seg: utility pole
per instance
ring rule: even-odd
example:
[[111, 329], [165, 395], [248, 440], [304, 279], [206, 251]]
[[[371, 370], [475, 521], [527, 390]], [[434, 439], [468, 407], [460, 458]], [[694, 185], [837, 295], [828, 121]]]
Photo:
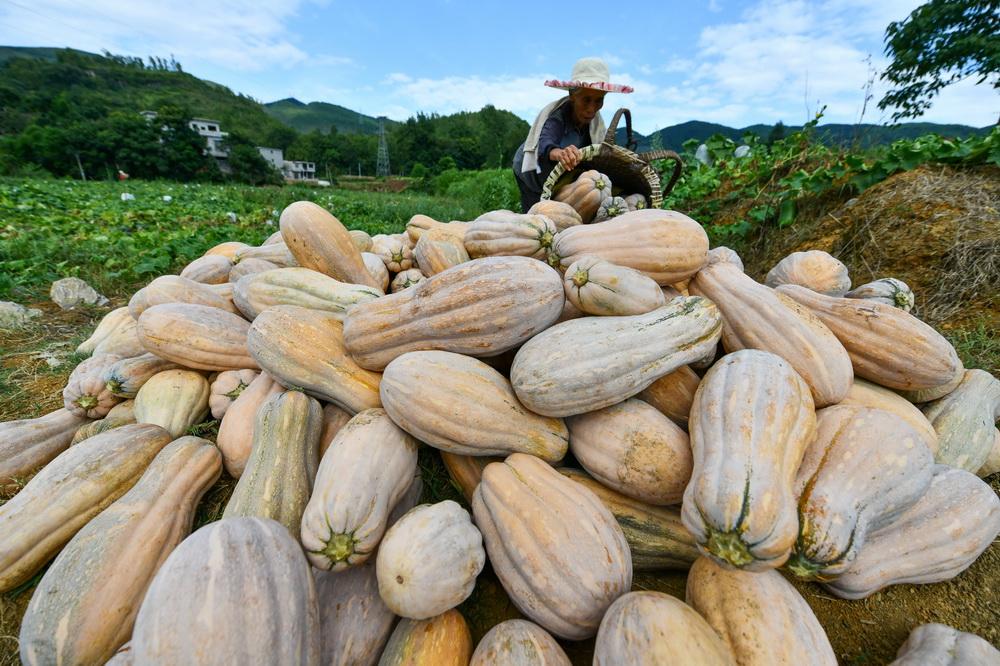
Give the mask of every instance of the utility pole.
[[385, 117], [380, 115], [379, 120], [379, 139], [377, 159], [376, 177], [388, 177], [390, 173], [389, 155], [384, 125]]

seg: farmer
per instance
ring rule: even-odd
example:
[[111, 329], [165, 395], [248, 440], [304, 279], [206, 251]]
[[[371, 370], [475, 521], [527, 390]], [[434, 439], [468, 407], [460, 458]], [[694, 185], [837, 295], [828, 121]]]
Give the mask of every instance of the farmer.
[[545, 106], [537, 116], [524, 143], [516, 151], [513, 162], [513, 168], [520, 191], [522, 212], [526, 212], [531, 206], [539, 201], [544, 183], [556, 164], [561, 163], [567, 171], [576, 167], [582, 158], [579, 148], [603, 141], [607, 129], [599, 112], [607, 92], [632, 93], [634, 88], [624, 85], [610, 83], [609, 71], [605, 62], [598, 58], [582, 58], [576, 62], [569, 81], [551, 80], [545, 81], [546, 86], [567, 90], [569, 94]]

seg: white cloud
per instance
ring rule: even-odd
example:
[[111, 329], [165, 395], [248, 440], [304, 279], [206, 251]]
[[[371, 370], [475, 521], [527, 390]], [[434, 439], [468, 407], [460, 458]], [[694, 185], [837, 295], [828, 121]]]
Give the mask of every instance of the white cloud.
[[[272, 67], [289, 68], [309, 60], [309, 56], [295, 44], [288, 25], [303, 3], [299, 0], [221, 0], [197, 5], [149, 0], [92, 0], [82, 3], [72, 0], [32, 0], [30, 6], [10, 3], [0, 6], [0, 44], [67, 46], [97, 52], [103, 50], [140, 56], [173, 54], [180, 62], [195, 61], [238, 70], [260, 71]], [[344, 60], [328, 54], [320, 57], [326, 64], [346, 64]]]

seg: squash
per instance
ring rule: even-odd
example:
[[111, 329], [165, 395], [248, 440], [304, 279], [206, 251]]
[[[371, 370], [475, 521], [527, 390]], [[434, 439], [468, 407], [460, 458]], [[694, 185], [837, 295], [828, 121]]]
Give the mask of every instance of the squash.
[[389, 290], [390, 280], [390, 276], [389, 272], [381, 258], [376, 255], [369, 252], [362, 252], [362, 259], [367, 270], [374, 280], [376, 287], [384, 293]]
[[570, 227], [583, 224], [583, 221], [576, 209], [564, 202], [552, 200], [541, 200], [529, 208], [526, 214], [533, 215], [541, 215], [546, 217], [553, 222], [558, 232]]
[[373, 239], [371, 252], [381, 259], [390, 273], [396, 273], [408, 270], [413, 267], [413, 253], [410, 247], [399, 238], [395, 236], [385, 235], [379, 235]]
[[420, 283], [426, 279], [419, 269], [411, 268], [397, 274], [393, 279], [390, 285], [390, 292], [397, 293]]
[[160, 372], [180, 367], [175, 363], [148, 352], [138, 356], [121, 359], [107, 367], [102, 377], [107, 390], [114, 395], [123, 398], [134, 398], [140, 389], [151, 377]]
[[823, 666], [838, 666], [837, 658], [823, 628], [802, 595], [776, 570], [754, 573], [730, 569], [719, 565], [707, 558], [700, 558], [690, 569], [686, 583], [685, 602], [701, 615], [725, 642], [740, 666], [772, 666], [776, 664]]
[[510, 598], [522, 613], [554, 634], [573, 641], [595, 635], [602, 616], [616, 598], [628, 591], [632, 578], [632, 567], [625, 535], [609, 510], [587, 488], [561, 475], [539, 458], [516, 452], [503, 462], [487, 465], [474, 494], [472, 508], [493, 568]]
[[344, 339], [347, 349], [360, 366], [372, 370], [382, 370], [395, 358], [409, 351], [440, 350], [478, 356], [496, 355], [519, 345], [553, 323], [562, 311], [564, 299], [562, 284], [558, 273], [542, 263], [525, 257], [491, 257], [470, 261], [428, 278], [413, 288], [352, 307], [344, 323]]
[[385, 533], [378, 550], [376, 568], [380, 596], [389, 608], [399, 616], [418, 620], [427, 619], [456, 607], [468, 598], [485, 563], [485, 553], [480, 532], [472, 523], [468, 512], [454, 501], [446, 500], [435, 504], [424, 504], [410, 510]]
[[689, 427], [694, 463], [691, 481], [684, 492], [682, 514], [684, 524], [694, 536], [702, 552], [727, 565], [752, 571], [761, 571], [781, 566], [789, 556], [798, 530], [794, 488], [795, 474], [817, 427], [814, 406], [808, 386], [786, 361], [771, 353], [755, 350], [741, 350], [725, 356], [710, 369], [698, 387], [690, 414]]
[[533, 337], [517, 352], [510, 372], [511, 382], [519, 400], [530, 410], [542, 415], [560, 417], [593, 411], [622, 401], [640, 392], [657, 379], [690, 362], [705, 356], [717, 343], [722, 327], [718, 310], [709, 300], [695, 297], [675, 300], [665, 306], [642, 315], [615, 317], [587, 317], [563, 322]]
[[699, 271], [706, 262], [709, 245], [707, 234], [698, 222], [678, 212], [658, 209], [647, 209], [623, 214], [612, 220], [596, 225], [584, 225], [567, 229], [557, 234], [549, 261], [565, 270], [584, 255], [595, 255], [613, 264], [638, 270], [662, 286], [672, 284], [692, 276]]
[[893, 391], [861, 379], [856, 378], [848, 394], [840, 405], [853, 405], [883, 410], [893, 413], [902, 418], [921, 435], [931, 452], [936, 454], [939, 447], [938, 437], [932, 425], [920, 410], [911, 403]]
[[689, 366], [685, 365], [656, 380], [636, 396], [641, 400], [651, 405], [684, 429], [688, 428], [690, 410], [693, 403], [695, 394], [701, 379]]
[[447, 452], [466, 455], [505, 455], [516, 452], [530, 453], [550, 462], [555, 462], [564, 458], [570, 438], [566, 425], [561, 419], [543, 417], [528, 411], [519, 403], [509, 382], [502, 374], [477, 359], [449, 352], [425, 351], [406, 353], [392, 361], [385, 369], [380, 386], [380, 397], [387, 414], [396, 424], [419, 440]]
[[735, 662], [729, 649], [712, 627], [696, 611], [679, 600], [661, 592], [632, 592], [622, 596], [611, 606], [601, 622], [594, 649], [594, 666], [653, 666], [661, 664], [696, 664], [700, 666], [734, 666]]
[[120, 417], [113, 417], [109, 415], [104, 418], [81, 425], [74, 434], [69, 446], [74, 446], [85, 439], [110, 430], [129, 424], [136, 423], [136, 420], [133, 415], [124, 418]]
[[839, 597], [850, 599], [865, 598], [888, 586], [906, 583], [928, 584], [951, 579], [969, 567], [991, 544], [1000, 532], [1000, 499], [989, 485], [970, 472], [936, 464], [928, 489], [920, 499], [891, 523], [869, 535], [858, 556], [843, 573], [824, 585]]
[[185, 367], [208, 370], [258, 369], [257, 363], [247, 352], [247, 332], [251, 324], [239, 316], [216, 308], [190, 304], [174, 303], [153, 306], [142, 313], [138, 322], [138, 336], [145, 350]]
[[290, 251], [299, 265], [322, 273], [342, 282], [378, 288], [378, 285], [368, 272], [358, 250], [352, 241], [349, 233], [339, 220], [317, 204], [305, 200], [290, 204], [282, 211], [279, 222], [282, 235]]
[[582, 312], [590, 315], [621, 316], [644, 314], [665, 305], [666, 300], [659, 286], [652, 279], [633, 269], [617, 266], [593, 255], [585, 255], [567, 268], [563, 282], [567, 299]]
[[78, 416], [95, 419], [104, 417], [113, 406], [122, 400], [109, 391], [103, 378], [106, 371], [117, 362], [121, 360], [120, 356], [109, 354], [96, 354], [78, 364], [69, 377], [62, 393], [65, 408]]
[[88, 339], [78, 345], [75, 351], [78, 354], [91, 354], [99, 344], [110, 336], [118, 329], [130, 321], [134, 323], [127, 306], [115, 309], [106, 314], [100, 321], [94, 331]]
[[960, 359], [959, 367], [954, 376], [947, 382], [938, 386], [927, 389], [905, 390], [899, 390], [896, 392], [912, 403], [925, 403], [940, 399], [954, 391], [961, 383], [965, 375], [965, 369]]
[[151, 423], [161, 426], [175, 437], [180, 437], [192, 426], [202, 421], [208, 413], [208, 404], [211, 386], [202, 374], [188, 370], [175, 369], [163, 371], [150, 378], [137, 393], [134, 407], [136, 421], [140, 423]]
[[134, 663], [131, 650], [131, 642], [129, 642], [124, 645], [106, 662], [104, 666], [134, 666]]
[[228, 257], [221, 255], [206, 255], [191, 262], [180, 272], [180, 277], [207, 284], [215, 284], [227, 282], [230, 271], [234, 262]]
[[553, 199], [571, 205], [580, 216], [584, 224], [588, 224], [592, 222], [599, 207], [604, 200], [612, 196], [612, 184], [609, 177], [595, 170], [588, 170], [579, 174], [575, 181], [562, 187], [554, 193]]
[[473, 653], [469, 666], [517, 666], [530, 664], [540, 666], [570, 666], [571, 662], [563, 650], [551, 635], [536, 624], [521, 619], [512, 619], [497, 624], [485, 634]]
[[280, 268], [295, 267], [299, 265], [295, 257], [283, 239], [278, 242], [272, 243], [266, 243], [258, 247], [253, 247], [238, 251], [233, 261], [237, 264], [253, 259], [263, 260], [275, 264]]
[[221, 372], [211, 384], [208, 403], [213, 419], [222, 419], [228, 409], [239, 396], [253, 381], [260, 373], [255, 370], [233, 370]]
[[237, 263], [230, 272], [228, 280], [228, 284], [235, 285], [238, 281], [247, 276], [254, 275], [271, 270], [276, 270], [282, 268], [277, 264], [263, 259], [249, 258]]
[[211, 442], [195, 437], [184, 437], [171, 443], [160, 451], [135, 485], [129, 491], [91, 521], [73, 537], [46, 572], [34, 592], [21, 623], [20, 644], [21, 658], [24, 664], [81, 663], [105, 663], [131, 636], [134, 620], [147, 588], [157, 570], [170, 553], [190, 532], [199, 499], [221, 474], [221, 455]]
[[370, 560], [364, 564], [341, 572], [327, 571], [311, 567], [316, 587], [320, 617], [321, 663], [339, 666], [363, 666], [375, 664], [389, 638], [397, 618], [379, 596], [374, 560]]
[[320, 639], [317, 602], [313, 580], [299, 545], [279, 523], [268, 519], [243, 517], [222, 519], [198, 529], [172, 552], [155, 576], [138, 611], [132, 636], [132, 650], [135, 664], [296, 664], [319, 666]]
[[641, 210], [649, 207], [646, 197], [640, 193], [635, 193], [623, 197], [628, 211]]
[[277, 305], [293, 305], [336, 314], [341, 321], [348, 308], [358, 303], [376, 299], [384, 295], [382, 291], [365, 285], [345, 284], [312, 270], [303, 268], [284, 268], [252, 275], [240, 280], [234, 290], [234, 300], [239, 310], [251, 321], [265, 309]]
[[467, 503], [471, 504], [474, 492], [481, 479], [483, 469], [492, 462], [502, 462], [504, 458], [493, 456], [470, 456], [450, 453], [446, 451], [441, 451], [440, 456], [451, 480], [452, 486], [459, 490], [465, 498]]
[[86, 418], [77, 415], [62, 407], [39, 418], [15, 420], [0, 423], [0, 491], [7, 491], [18, 488], [22, 480], [36, 469], [45, 465], [68, 448], [77, 430], [90, 421]]
[[141, 355], [147, 352], [138, 334], [138, 322], [130, 316], [124, 322], [94, 347], [92, 355], [112, 354], [127, 358]]
[[[262, 244], [261, 242], [261, 247], [274, 244], [283, 242], [282, 236], [280, 230], [274, 232], [268, 236]], [[278, 213], [275, 208], [272, 213], [272, 216]]]
[[559, 472], [592, 491], [613, 515], [621, 527], [628, 544], [634, 571], [652, 571], [666, 569], [687, 570], [700, 555], [693, 536], [682, 523], [680, 511], [677, 507], [653, 506], [629, 497], [607, 487], [580, 470], [569, 468], [558, 468]]
[[233, 259], [236, 253], [241, 250], [251, 247], [245, 243], [234, 241], [229, 241], [217, 244], [205, 252], [203, 256], [218, 255]]
[[308, 501], [317, 472], [319, 439], [322, 427], [322, 411], [318, 402], [298, 391], [287, 391], [270, 398], [262, 404], [256, 415], [250, 456], [223, 513], [223, 517], [248, 516], [274, 519], [283, 524], [297, 541], [303, 512]]
[[487, 212], [477, 218], [467, 229], [464, 239], [465, 247], [470, 257], [475, 258], [491, 256], [524, 256], [542, 260], [546, 258], [558, 230], [553, 222], [543, 215], [519, 214], [504, 210]]
[[933, 456], [921, 437], [906, 421], [894, 414], [880, 410], [850, 406], [834, 406], [818, 412], [816, 436], [808, 448], [795, 478], [799, 520], [798, 533], [793, 554], [786, 567], [800, 578], [828, 580], [846, 571], [864, 547], [868, 534], [890, 523], [919, 500], [929, 487], [933, 471]]
[[851, 282], [847, 267], [837, 259], [825, 251], [817, 250], [794, 252], [783, 258], [767, 273], [764, 283], [768, 286], [774, 288], [784, 284], [794, 284], [825, 295], [839, 297], [843, 296], [850, 290]]
[[961, 363], [952, 344], [931, 327], [915, 317], [897, 308], [865, 300], [829, 297], [795, 285], [783, 285], [777, 290], [809, 308], [839, 339], [850, 356], [856, 375], [889, 388], [910, 390], [932, 388], [948, 382], [959, 370]]
[[283, 392], [285, 388], [279, 384], [266, 372], [261, 372], [259, 376], [247, 387], [228, 409], [220, 424], [217, 439], [217, 445], [223, 455], [224, 466], [228, 474], [235, 479], [240, 478], [251, 453], [257, 413], [262, 405], [271, 397]]
[[395, 628], [378, 662], [379, 666], [468, 666], [472, 651], [472, 641], [470, 631], [463, 616], [456, 610], [452, 609], [438, 616], [425, 620], [402, 619]]
[[417, 214], [410, 218], [406, 226], [406, 233], [413, 244], [417, 243], [422, 235], [427, 231], [432, 230], [438, 230], [452, 235], [458, 240], [464, 243], [464, 236], [470, 223], [466, 222], [454, 221], [447, 223], [437, 221], [425, 215]]
[[722, 262], [731, 263], [738, 267], [740, 271], [744, 271], [744, 265], [742, 260], [734, 250], [724, 246], [720, 246], [709, 250], [707, 257], [707, 263], [710, 264]]
[[981, 468], [977, 471], [977, 475], [983, 478], [990, 476], [1000, 471], [1000, 429], [994, 427], [994, 438], [992, 446], [985, 462]]
[[906, 283], [895, 278], [883, 278], [878, 280], [862, 285], [844, 294], [845, 298], [864, 299], [896, 307], [910, 313], [915, 303], [915, 297], [912, 291]]
[[298, 388], [319, 399], [333, 403], [354, 414], [366, 409], [380, 406], [379, 391], [380, 375], [360, 367], [348, 352], [345, 345], [343, 327], [335, 314], [288, 305], [281, 305], [267, 309], [258, 316], [251, 327], [248, 339], [249, 350], [260, 366], [279, 382], [289, 388]]
[[975, 472], [981, 468], [989, 456], [994, 440], [995, 423], [1000, 417], [1000, 381], [984, 370], [974, 369], [965, 371], [962, 382], [949, 394], [924, 406], [923, 413], [936, 431], [940, 445], [935, 454], [936, 462]]
[[896, 658], [889, 666], [992, 666], [1000, 663], [1000, 651], [983, 638], [971, 633], [963, 632], [946, 625], [932, 623], [921, 625], [912, 630], [907, 639], [899, 649]]
[[311, 563], [317, 568], [338, 571], [364, 563], [373, 554], [387, 526], [389, 514], [411, 485], [417, 466], [417, 445], [415, 440], [393, 423], [383, 409], [370, 409], [359, 413], [339, 431], [321, 460], [313, 491], [302, 517], [301, 528], [301, 543]]
[[692, 472], [692, 455], [687, 433], [653, 407], [637, 399], [632, 398], [611, 406], [584, 414], [567, 418], [571, 449], [574, 456], [591, 475], [605, 485], [627, 496], [654, 505], [679, 504]]
[[0, 544], [0, 592], [11, 590], [29, 580], [89, 521], [132, 487], [158, 452], [171, 441], [170, 435], [160, 427], [148, 424], [134, 424], [124, 426], [85, 440], [58, 455], [27, 483], [21, 491], [0, 507], [0, 532], [4, 537]]
[[[349, 666], [356, 664], [374, 664], [390, 635], [397, 618], [379, 596], [375, 559], [369, 559], [366, 563], [340, 572], [328, 571], [311, 567], [316, 587], [320, 615], [322, 663]], [[388, 523], [391, 527], [401, 516], [418, 504], [423, 486], [419, 475], [414, 477], [408, 489], [390, 515]]]
[[352, 415], [336, 405], [330, 404], [325, 404], [322, 409], [322, 414], [323, 424], [320, 437], [319, 446], [319, 457], [320, 460], [339, 430], [351, 419]]
[[154, 305], [165, 303], [189, 303], [218, 308], [230, 312], [237, 313], [230, 300], [217, 293], [206, 285], [198, 282], [174, 275], [165, 275], [155, 279], [146, 286], [135, 293], [129, 301], [129, 312], [133, 318], [138, 319], [142, 312]]
[[372, 238], [367, 232], [357, 229], [350, 229], [349, 234], [352, 241], [359, 252], [370, 252], [372, 247]]
[[773, 353], [785, 359], [810, 387], [817, 408], [838, 403], [847, 395], [853, 380], [851, 358], [844, 347], [831, 330], [805, 307], [769, 288], [756, 282], [731, 262], [720, 261], [706, 265], [690, 283], [691, 293], [709, 298], [718, 306], [723, 318], [722, 342], [727, 353], [750, 348]]
[[421, 235], [414, 249], [414, 258], [421, 273], [428, 277], [470, 260], [470, 257], [463, 243], [452, 234], [437, 230], [433, 230]]
[[631, 210], [624, 198], [616, 196], [612, 196], [603, 200], [599, 206], [593, 221], [595, 223], [602, 222], [618, 216]]

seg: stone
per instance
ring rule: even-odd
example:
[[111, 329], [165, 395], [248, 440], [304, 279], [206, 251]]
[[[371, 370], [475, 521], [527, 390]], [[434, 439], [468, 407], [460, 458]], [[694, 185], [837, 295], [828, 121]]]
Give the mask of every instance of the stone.
[[109, 303], [108, 299], [100, 294], [82, 279], [71, 277], [61, 279], [53, 282], [50, 291], [50, 297], [61, 309], [66, 310], [72, 309], [82, 304], [103, 306]]
[[749, 146], [745, 145], [741, 145], [735, 149], [734, 154], [734, 158], [742, 158], [746, 157], [750, 154], [751, 150]]
[[30, 309], [17, 303], [6, 301], [0, 301], [0, 329], [9, 329], [22, 327], [30, 322], [30, 320], [41, 315], [41, 311], [37, 309]]

